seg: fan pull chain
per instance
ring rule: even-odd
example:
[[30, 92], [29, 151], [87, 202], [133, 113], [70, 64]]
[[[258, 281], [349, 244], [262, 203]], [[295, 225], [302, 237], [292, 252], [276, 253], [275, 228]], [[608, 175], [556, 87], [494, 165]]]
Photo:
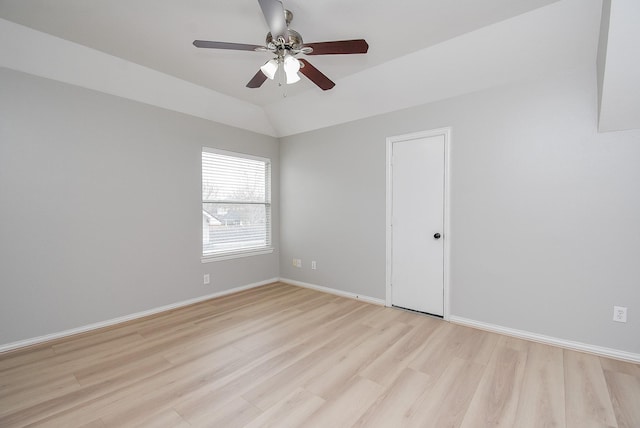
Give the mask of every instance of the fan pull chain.
[[282, 63], [280, 63], [279, 66], [278, 70], [279, 74], [279, 80], [278, 85], [283, 88], [283, 98], [287, 98], [287, 93], [286, 74]]

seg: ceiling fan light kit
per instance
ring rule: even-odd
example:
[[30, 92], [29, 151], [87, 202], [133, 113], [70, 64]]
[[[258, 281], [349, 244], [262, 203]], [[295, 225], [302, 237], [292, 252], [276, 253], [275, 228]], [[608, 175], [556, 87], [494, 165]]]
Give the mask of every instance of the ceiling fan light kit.
[[198, 48], [238, 50], [261, 52], [270, 52], [277, 56], [265, 63], [247, 84], [247, 88], [259, 88], [267, 78], [274, 80], [281, 66], [286, 78], [286, 84], [297, 83], [300, 79], [298, 71], [323, 90], [328, 90], [334, 87], [335, 83], [304, 59], [299, 59], [294, 56], [301, 54], [310, 55], [363, 54], [368, 51], [368, 43], [363, 39], [311, 43], [305, 44], [300, 33], [288, 27], [294, 17], [290, 11], [285, 9], [281, 0], [257, 0], [260, 6], [270, 31], [266, 37], [266, 46], [201, 40], [196, 40], [192, 43]]
[[301, 65], [297, 58], [285, 53], [284, 58], [277, 57], [268, 61], [262, 66], [260, 68], [261, 72], [269, 79], [274, 80], [281, 64], [286, 77], [286, 83], [290, 84], [298, 82], [301, 79], [297, 72], [301, 69]]

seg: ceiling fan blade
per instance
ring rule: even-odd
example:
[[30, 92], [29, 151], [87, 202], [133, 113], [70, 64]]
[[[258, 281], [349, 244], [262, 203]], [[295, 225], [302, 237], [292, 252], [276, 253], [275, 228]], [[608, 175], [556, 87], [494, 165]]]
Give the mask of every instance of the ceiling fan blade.
[[356, 39], [354, 40], [332, 41], [328, 42], [306, 43], [303, 47], [310, 47], [314, 50], [307, 55], [321, 55], [344, 54], [363, 54], [368, 52], [368, 43], [363, 39]]
[[193, 45], [199, 48], [223, 49], [232, 50], [255, 51], [266, 49], [264, 46], [247, 44], [235, 43], [223, 42], [200, 40], [194, 40]]
[[281, 0], [258, 0], [267, 24], [274, 39], [277, 39], [280, 35], [288, 39], [287, 34], [287, 26], [285, 16], [284, 8]]
[[251, 80], [247, 83], [246, 87], [251, 88], [259, 88], [266, 81], [267, 77], [261, 70], [258, 70], [258, 71]]
[[319, 87], [323, 90], [328, 90], [334, 87], [335, 83], [332, 81], [325, 75], [303, 58], [298, 60], [304, 65], [299, 71], [308, 78]]

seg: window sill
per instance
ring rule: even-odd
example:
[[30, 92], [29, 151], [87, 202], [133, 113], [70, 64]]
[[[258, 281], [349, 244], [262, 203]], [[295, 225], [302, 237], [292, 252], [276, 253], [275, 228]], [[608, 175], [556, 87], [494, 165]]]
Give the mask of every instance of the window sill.
[[243, 251], [212, 256], [204, 256], [200, 259], [202, 263], [207, 263], [220, 261], [234, 259], [267, 254], [273, 253], [274, 248], [263, 248], [263, 249]]

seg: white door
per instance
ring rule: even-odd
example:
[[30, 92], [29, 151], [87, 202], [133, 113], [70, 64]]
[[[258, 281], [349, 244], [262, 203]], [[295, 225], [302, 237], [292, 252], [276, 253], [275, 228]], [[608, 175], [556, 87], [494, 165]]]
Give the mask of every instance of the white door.
[[435, 315], [443, 316], [444, 308], [444, 196], [445, 174], [445, 136], [441, 134], [391, 142], [391, 295], [392, 305]]

